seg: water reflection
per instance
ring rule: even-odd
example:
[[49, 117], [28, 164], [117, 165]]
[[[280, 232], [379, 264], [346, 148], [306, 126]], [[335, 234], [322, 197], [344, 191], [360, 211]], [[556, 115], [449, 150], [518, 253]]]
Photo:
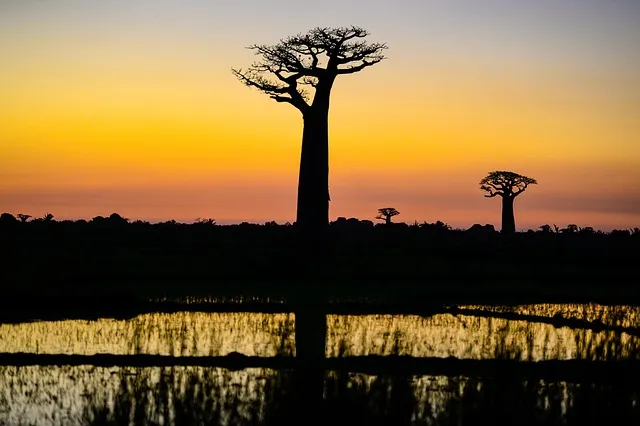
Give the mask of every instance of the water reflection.
[[147, 314], [124, 320], [102, 319], [94, 321], [81, 320], [47, 321], [0, 325], [0, 352], [18, 352], [56, 354], [74, 354], [91, 355], [99, 353], [122, 354], [150, 354], [180, 356], [219, 356], [237, 352], [252, 356], [292, 355], [294, 346], [293, 333], [293, 314], [204, 313], [194, 312], [181, 312], [170, 314]]
[[546, 324], [491, 318], [439, 314], [431, 317], [381, 315], [360, 317], [346, 316], [328, 316], [329, 334], [327, 341], [327, 356], [388, 355], [407, 355], [417, 357], [450, 357], [476, 359], [504, 358], [533, 361], [556, 359], [610, 359], [637, 358], [640, 354], [640, 338], [628, 334], [611, 331], [595, 332], [591, 330], [573, 329]]
[[640, 414], [638, 403], [640, 387], [630, 376], [626, 382], [581, 383], [524, 381], [500, 375], [490, 378], [392, 375], [374, 376], [360, 374], [328, 372], [324, 380], [324, 394], [318, 402], [299, 398], [299, 382], [293, 379], [298, 372], [257, 369], [230, 371], [224, 369], [195, 367], [114, 369], [82, 367], [0, 367], [0, 424], [69, 425], [104, 425], [108, 424], [163, 425], [213, 424], [218, 425], [346, 424], [389, 425], [552, 425], [639, 424]]
[[[609, 360], [640, 357], [640, 337], [621, 331], [558, 327], [550, 323], [469, 315], [457, 315], [446, 313], [425, 317], [410, 315], [328, 315], [325, 355], [329, 357], [368, 355], [407, 355], [417, 357], [451, 357], [474, 359], [505, 358], [520, 360], [574, 359]], [[181, 312], [170, 314], [146, 314], [128, 320], [56, 321], [0, 325], [0, 352], [16, 352], [89, 355], [99, 353], [126, 354], [152, 354], [182, 356], [217, 356], [237, 352], [251, 356], [295, 355], [295, 314], [221, 313]], [[489, 312], [518, 312], [529, 315], [573, 318], [582, 313], [590, 322], [633, 327], [640, 311], [637, 307], [610, 307], [595, 305], [531, 305], [523, 307], [479, 307]]]
[[526, 315], [535, 315], [543, 317], [551, 317], [558, 316], [569, 319], [576, 319], [613, 326], [628, 327], [637, 327], [640, 323], [640, 311], [639, 307], [619, 305], [603, 305], [591, 303], [587, 304], [540, 304], [518, 305], [509, 306], [505, 305], [477, 305], [461, 306], [461, 308], [474, 309], [479, 309], [492, 312], [503, 312], [516, 313]]
[[191, 420], [211, 424], [252, 424], [257, 418], [263, 418], [266, 407], [276, 407], [279, 401], [270, 401], [266, 395], [279, 374], [269, 370], [247, 369], [240, 371], [232, 371], [216, 368], [184, 367], [178, 368], [106, 368], [80, 366], [76, 367], [0, 367], [0, 424], [76, 425], [99, 424], [194, 424]]

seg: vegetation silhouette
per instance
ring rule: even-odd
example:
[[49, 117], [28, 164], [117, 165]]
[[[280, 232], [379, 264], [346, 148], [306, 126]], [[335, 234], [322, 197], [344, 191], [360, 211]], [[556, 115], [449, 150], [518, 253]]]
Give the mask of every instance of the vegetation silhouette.
[[563, 232], [545, 225], [538, 231], [517, 232], [506, 240], [490, 226], [476, 225], [467, 230], [453, 229], [444, 222], [384, 225], [351, 218], [339, 218], [327, 228], [325, 254], [312, 270], [301, 260], [298, 228], [289, 224], [256, 224], [220, 225], [208, 221], [189, 224], [168, 221], [154, 224], [128, 220], [117, 214], [85, 220], [33, 220], [22, 223], [8, 213], [0, 216], [0, 245], [3, 275], [7, 277], [0, 284], [0, 316], [36, 314], [40, 316], [68, 311], [92, 313], [104, 311], [103, 305], [114, 311], [153, 300], [185, 300], [189, 298], [213, 298], [217, 300], [268, 300], [293, 304], [300, 303], [299, 293], [310, 295], [305, 300], [310, 309], [319, 309], [324, 303], [347, 302], [354, 304], [397, 306], [399, 310], [439, 303], [493, 303], [574, 302], [631, 303], [640, 302], [640, 288], [628, 280], [640, 274], [640, 268], [635, 255], [640, 247], [640, 229], [624, 230]]
[[296, 224], [308, 230], [324, 229], [329, 221], [328, 175], [329, 171], [328, 150], [328, 120], [331, 90], [337, 77], [356, 73], [385, 59], [382, 52], [388, 46], [380, 43], [369, 43], [364, 40], [369, 34], [365, 29], [355, 26], [334, 28], [315, 28], [306, 33], [286, 38], [274, 45], [253, 45], [249, 47], [261, 58], [246, 70], [232, 69], [233, 74], [245, 85], [256, 88], [278, 102], [289, 103], [301, 112], [304, 124], [303, 131], [298, 189], [297, 214]]
[[391, 219], [392, 217], [400, 214], [400, 212], [396, 210], [397, 209], [390, 207], [386, 207], [388, 208], [382, 208], [378, 210], [379, 214], [376, 218], [376, 219], [385, 221], [385, 224], [389, 225], [392, 223]]
[[27, 214], [17, 214], [17, 216], [20, 221], [24, 223], [28, 221], [32, 216]]
[[262, 383], [251, 394], [249, 383], [238, 385], [231, 372], [215, 369], [164, 368], [159, 369], [139, 369], [133, 374], [119, 373], [121, 385], [112, 405], [97, 396], [84, 406], [83, 417], [88, 425], [144, 424], [214, 424], [259, 425], [317, 424], [394, 426], [407, 425], [474, 425], [480, 422], [497, 425], [565, 425], [637, 424], [640, 419], [640, 409], [637, 404], [639, 388], [633, 379], [593, 383], [585, 380], [572, 382], [525, 379], [498, 372], [488, 377], [450, 375], [446, 376], [413, 376], [400, 373], [390, 373], [374, 376], [344, 371], [329, 371], [322, 380], [325, 396], [313, 401], [300, 399], [297, 394], [296, 371], [261, 371]]
[[510, 235], [516, 232], [514, 213], [514, 201], [516, 197], [526, 190], [529, 185], [537, 184], [536, 180], [510, 171], [493, 171], [480, 181], [480, 189], [488, 193], [484, 197], [491, 198], [497, 196], [502, 197], [502, 233]]

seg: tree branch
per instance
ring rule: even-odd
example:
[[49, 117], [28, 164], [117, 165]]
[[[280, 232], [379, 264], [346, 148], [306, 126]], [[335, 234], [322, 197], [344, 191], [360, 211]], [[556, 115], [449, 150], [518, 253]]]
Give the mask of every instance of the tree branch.
[[[276, 85], [255, 72], [250, 71], [244, 72], [241, 70], [232, 69], [232, 73], [242, 82], [249, 87], [253, 87], [265, 93], [278, 102], [286, 102], [292, 104], [304, 114], [309, 107], [305, 99], [305, 93], [298, 90], [295, 79], [285, 78], [280, 78], [281, 81], [288, 82], [288, 85]], [[278, 73], [271, 72], [277, 76]], [[288, 97], [282, 95], [290, 95]]]
[[343, 75], [346, 74], [350, 74], [358, 72], [362, 70], [367, 67], [372, 66], [378, 63], [384, 59], [383, 57], [379, 59], [367, 61], [365, 60], [360, 64], [352, 67], [339, 69], [337, 70], [337, 74]]
[[[305, 90], [299, 88], [299, 84], [309, 86], [314, 94], [318, 87], [330, 87], [337, 75], [356, 73], [385, 59], [381, 52], [388, 47], [384, 44], [376, 43], [368, 43], [361, 39], [368, 35], [367, 31], [358, 26], [334, 28], [315, 28], [306, 34], [301, 34], [283, 39], [275, 45], [254, 45], [247, 47], [260, 57], [260, 61], [253, 64], [246, 71], [231, 69], [235, 76], [244, 84], [262, 91], [278, 102], [290, 103], [304, 113], [314, 104]], [[339, 65], [349, 65], [345, 68], [339, 68]]]
[[526, 188], [531, 184], [537, 184], [536, 180], [513, 172], [505, 171], [493, 171], [480, 181], [480, 189], [489, 193], [490, 194], [484, 196], [489, 198], [498, 195], [505, 197], [513, 198], [525, 191]]
[[513, 197], [515, 197], [524, 191], [529, 185], [528, 183], [524, 182], [519, 186], [518, 186], [516, 191], [513, 192]]

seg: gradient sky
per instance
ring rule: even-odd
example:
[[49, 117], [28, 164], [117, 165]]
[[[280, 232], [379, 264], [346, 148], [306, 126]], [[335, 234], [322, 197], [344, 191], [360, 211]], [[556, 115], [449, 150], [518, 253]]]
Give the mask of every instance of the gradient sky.
[[334, 87], [330, 117], [331, 220], [341, 216], [372, 219], [380, 207], [392, 206], [402, 212], [397, 221], [444, 221], [458, 228], [476, 223], [500, 225], [500, 201], [484, 198], [477, 182], [489, 171], [507, 169], [535, 178], [539, 181], [515, 202], [517, 228], [533, 228], [546, 223], [564, 226], [569, 223], [605, 229], [640, 225], [640, 0], [325, 0], [321, 2], [294, 0], [0, 0], [0, 211], [41, 216], [50, 211], [57, 218], [88, 218], [117, 212], [132, 219], [191, 221], [198, 217], [212, 217], [221, 222], [294, 221], [302, 123], [298, 110], [241, 85], [230, 72], [230, 67], [246, 67], [255, 59], [245, 45], [273, 42], [316, 26], [360, 25], [371, 32], [370, 40], [388, 43], [387, 60], [358, 74], [341, 77]]

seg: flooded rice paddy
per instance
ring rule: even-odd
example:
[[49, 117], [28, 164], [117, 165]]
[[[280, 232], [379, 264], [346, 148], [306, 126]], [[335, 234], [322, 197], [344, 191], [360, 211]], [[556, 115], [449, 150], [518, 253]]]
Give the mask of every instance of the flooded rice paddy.
[[[306, 424], [322, 418], [324, 423], [355, 424], [462, 425], [488, 420], [490, 424], [607, 424], [615, 415], [624, 425], [640, 421], [640, 377], [550, 381], [534, 377], [510, 376], [497, 369], [490, 375], [475, 376], [454, 371], [425, 375], [403, 370], [368, 373], [322, 369], [320, 373], [293, 369], [249, 368], [227, 369], [213, 366], [129, 367], [124, 364], [109, 366], [81, 365], [0, 365], [0, 425], [183, 424]], [[425, 316], [409, 315], [326, 315], [325, 358], [342, 358], [366, 356], [432, 358], [485, 361], [500, 360], [533, 363], [541, 361], [579, 361], [614, 364], [640, 361], [640, 333], [637, 328], [640, 308], [629, 306], [572, 305], [542, 305], [512, 306], [460, 306], [454, 311]], [[296, 356], [295, 314], [177, 312], [172, 314], [149, 313], [125, 320], [114, 319], [46, 321], [0, 324], [0, 354], [85, 355], [108, 354], [130, 356], [145, 354], [178, 357], [206, 357], [239, 354], [254, 357], [292, 357]]]

